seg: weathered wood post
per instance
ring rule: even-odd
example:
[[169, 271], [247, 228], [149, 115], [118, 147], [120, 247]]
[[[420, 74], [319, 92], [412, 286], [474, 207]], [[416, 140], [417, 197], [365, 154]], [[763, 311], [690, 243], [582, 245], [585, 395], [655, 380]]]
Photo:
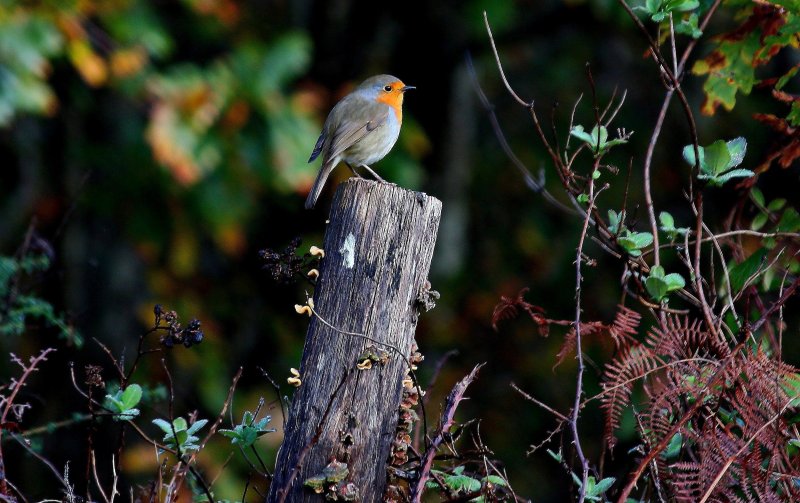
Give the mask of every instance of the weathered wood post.
[[[441, 212], [441, 201], [422, 193], [412, 192], [394, 185], [352, 178], [339, 186], [334, 198], [324, 242], [325, 257], [322, 261], [314, 296], [314, 307], [320, 318], [313, 317], [308, 328], [300, 371], [302, 383], [292, 399], [283, 442], [279, 452], [268, 502], [320, 502], [324, 498], [303, 483], [315, 477], [318, 482], [341, 478], [346, 470], [345, 485], [357, 490], [357, 500], [364, 502], [381, 501], [386, 482], [386, 465], [397, 426], [403, 379], [408, 369], [406, 361], [411, 351], [420, 306], [418, 300], [425, 290]], [[382, 354], [385, 362], [376, 361], [369, 369], [357, 369], [358, 359]], [[330, 492], [332, 483], [327, 482], [318, 490]], [[360, 334], [380, 343], [374, 342], [354, 334]]]

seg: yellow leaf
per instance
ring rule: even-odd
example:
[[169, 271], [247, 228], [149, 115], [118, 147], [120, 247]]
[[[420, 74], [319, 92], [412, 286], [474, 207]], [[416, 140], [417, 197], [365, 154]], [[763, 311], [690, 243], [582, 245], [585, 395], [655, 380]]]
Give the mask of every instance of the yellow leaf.
[[73, 64], [85, 82], [91, 86], [96, 87], [102, 85], [107, 81], [108, 75], [108, 69], [105, 61], [93, 51], [86, 40], [82, 39], [70, 41], [67, 49], [68, 55]]

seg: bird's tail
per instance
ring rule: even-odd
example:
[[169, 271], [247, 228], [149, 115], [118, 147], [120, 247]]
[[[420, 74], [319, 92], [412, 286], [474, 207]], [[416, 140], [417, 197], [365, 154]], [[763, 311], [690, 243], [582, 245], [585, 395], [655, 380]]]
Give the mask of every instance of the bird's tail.
[[318, 175], [306, 200], [305, 205], [305, 209], [312, 209], [321, 193], [329, 176], [338, 162], [338, 159], [331, 159], [324, 163], [323, 164]]

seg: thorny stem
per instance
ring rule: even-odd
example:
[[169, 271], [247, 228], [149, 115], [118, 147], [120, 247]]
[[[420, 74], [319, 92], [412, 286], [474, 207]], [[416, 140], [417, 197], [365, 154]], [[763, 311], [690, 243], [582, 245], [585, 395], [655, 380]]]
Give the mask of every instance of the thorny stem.
[[[581, 288], [582, 278], [581, 267], [583, 259], [583, 248], [588, 230], [590, 217], [596, 198], [593, 176], [589, 184], [589, 204], [577, 248], [575, 264], [576, 270], [576, 278], [575, 297], [576, 309], [574, 325], [575, 333], [575, 348], [578, 365], [574, 404], [569, 418], [569, 422], [577, 455], [581, 465], [582, 475], [578, 502], [582, 503], [585, 498], [585, 488], [588, 476], [589, 465], [582, 448], [577, 424], [580, 412], [580, 408], [583, 391], [582, 387], [583, 383], [584, 363], [581, 342]], [[593, 170], [598, 168], [599, 158], [594, 163]]]
[[[14, 402], [19, 392], [25, 385], [26, 381], [37, 368], [39, 364], [47, 360], [48, 354], [56, 350], [52, 348], [45, 348], [37, 356], [29, 358], [29, 364], [27, 365], [20, 359], [12, 354], [12, 360], [22, 367], [22, 374], [11, 389], [8, 397], [3, 400], [4, 407], [0, 416], [0, 425], [5, 424], [9, 413], [14, 409]], [[8, 494], [7, 481], [5, 475], [5, 466], [1, 447], [0, 449], [0, 496], [4, 496]], [[3, 428], [0, 426], [0, 447], [2, 444], [2, 438]]]
[[447, 398], [444, 410], [441, 418], [441, 422], [436, 435], [421, 458], [420, 463], [419, 475], [412, 490], [411, 501], [414, 503], [419, 503], [425, 487], [426, 480], [431, 473], [431, 469], [434, 458], [439, 446], [448, 439], [450, 429], [453, 424], [454, 415], [460, 401], [464, 398], [464, 394], [467, 388], [476, 377], [483, 363], [475, 366], [471, 372], [454, 386]]

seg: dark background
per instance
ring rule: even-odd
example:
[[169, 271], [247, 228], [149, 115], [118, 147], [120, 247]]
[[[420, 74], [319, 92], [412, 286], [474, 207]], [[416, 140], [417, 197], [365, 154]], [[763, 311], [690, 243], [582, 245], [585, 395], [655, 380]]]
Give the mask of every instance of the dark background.
[[[607, 159], [622, 169], [599, 202], [602, 211], [621, 208], [629, 160], [633, 159], [627, 203], [639, 230], [647, 230], [641, 175], [642, 159], [665, 90], [653, 62], [645, 57], [645, 42], [623, 10], [612, 0], [380, 2], [352, 1], [114, 1], [95, 4], [60, 3], [0, 4], [9, 24], [37, 18], [60, 34], [40, 80], [52, 90], [50, 105], [17, 110], [0, 128], [0, 253], [13, 255], [31, 222], [55, 252], [53, 268], [29, 286], [65, 313], [86, 341], [82, 349], [58, 339], [51, 328], [35, 326], [22, 338], [0, 340], [0, 349], [26, 357], [46, 345], [59, 348], [30, 384], [26, 429], [86, 411], [82, 400], [69, 383], [68, 362], [102, 364], [107, 381], [115, 379], [109, 360], [92, 338], [131, 358], [138, 336], [150, 325], [155, 302], [176, 310], [183, 319], [200, 318], [207, 338], [197, 348], [170, 351], [178, 415], [198, 409], [202, 418], [216, 416], [236, 368], [245, 368], [234, 399], [234, 417], [275, 393], [255, 368], [259, 365], [281, 383], [299, 363], [307, 319], [294, 314], [293, 305], [304, 301], [307, 284], [277, 285], [260, 269], [259, 249], [283, 249], [296, 235], [304, 238], [300, 252], [321, 241], [333, 182], [313, 211], [303, 211], [303, 202], [319, 164], [305, 164], [325, 116], [337, 99], [370, 74], [389, 73], [418, 88], [406, 95], [403, 132], [393, 152], [376, 166], [384, 178], [440, 198], [445, 204], [430, 281], [442, 296], [435, 310], [423, 316], [416, 338], [427, 361], [420, 370], [425, 383], [442, 355], [454, 349], [428, 399], [429, 424], [433, 424], [448, 389], [477, 363], [487, 362], [458, 414], [458, 420], [479, 419], [481, 438], [506, 468], [517, 494], [541, 501], [564, 501], [573, 483], [561, 467], [542, 450], [526, 457], [529, 446], [541, 442], [556, 423], [552, 417], [511, 390], [512, 381], [555, 409], [567, 413], [574, 399], [575, 365], [572, 357], [553, 369], [564, 329], [542, 339], [529, 319], [518, 319], [491, 329], [491, 312], [501, 295], [511, 296], [528, 285], [527, 299], [560, 320], [574, 317], [574, 255], [582, 221], [559, 211], [529, 189], [501, 149], [468, 72], [468, 57], [516, 153], [535, 175], [543, 170], [548, 189], [561, 199], [560, 185], [527, 113], [503, 90], [483, 24], [482, 10], [488, 12], [509, 81], [524, 99], [533, 99], [548, 131], [551, 113], [562, 145], [566, 138], [572, 106], [583, 95], [575, 123], [591, 125], [593, 114], [585, 66], [590, 64], [601, 106], [627, 90], [627, 98], [615, 124], [636, 134]], [[689, 75], [683, 83], [696, 112], [701, 143], [744, 135], [750, 144], [744, 167], [753, 167], [769, 135], [749, 114], [779, 109], [764, 92], [741, 98], [734, 111], [700, 117], [702, 79]], [[676, 101], [669, 113], [653, 166], [653, 194], [658, 210], [669, 210], [681, 226], [690, 224], [690, 212], [682, 193], [689, 171], [679, 152], [691, 139]], [[620, 298], [621, 264], [590, 242], [586, 250], [599, 264], [586, 272], [583, 295], [584, 319], [610, 321]], [[36, 440], [56, 468], [72, 459], [75, 484], [81, 485], [87, 425], [77, 424]], [[3, 446], [10, 480], [24, 481], [29, 498], [58, 497], [56, 481], [37, 462], [6, 441]], [[152, 477], [157, 465], [152, 449], [129, 433], [123, 464], [126, 481], [140, 484]], [[619, 432], [622, 442], [605, 461], [605, 474], [620, 477], [631, 467], [635, 434], [631, 420]], [[248, 469], [236, 455], [214, 484], [219, 498], [240, 499]], [[595, 403], [585, 408], [580, 425], [588, 457], [600, 461], [602, 420]], [[772, 170], [759, 181], [768, 198], [791, 195], [798, 170]], [[592, 395], [611, 347], [607, 341], [593, 341], [586, 347], [591, 360], [585, 390]], [[718, 230], [736, 192], [728, 187], [709, 194], [708, 223]], [[206, 474], [219, 474], [231, 447], [220, 437], [210, 444], [199, 461]], [[158, 358], [146, 359], [133, 380], [152, 385], [165, 379]], [[113, 57], [144, 47], [144, 58], [128, 73], [112, 70]], [[270, 463], [281, 440], [278, 432], [259, 441], [262, 457]], [[156, 436], [150, 418], [166, 414], [164, 402], [146, 408], [141, 425]], [[708, 30], [711, 35], [737, 24], [723, 10]], [[780, 54], [764, 74], [777, 74], [794, 61]], [[797, 364], [798, 346], [786, 338], [785, 358]], [[3, 57], [34, 45], [22, 36]], [[685, 272], [672, 256], [665, 257], [669, 268]], [[14, 370], [2, 362], [2, 379], [7, 382]], [[111, 444], [116, 429], [97, 433]], [[341, 167], [334, 183], [349, 176]], [[559, 436], [547, 447], [558, 451]], [[696, 54], [709, 53], [702, 41]]]

